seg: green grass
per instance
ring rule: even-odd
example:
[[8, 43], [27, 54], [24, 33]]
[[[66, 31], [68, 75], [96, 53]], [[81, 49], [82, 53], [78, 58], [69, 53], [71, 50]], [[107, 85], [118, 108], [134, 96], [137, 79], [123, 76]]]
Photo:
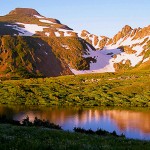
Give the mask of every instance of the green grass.
[[8, 80], [0, 82], [0, 104], [8, 104], [15, 105], [13, 104], [30, 105], [41, 105], [50, 106], [54, 105], [59, 106], [82, 106], [87, 107], [104, 106], [135, 107], [150, 107], [150, 80], [149, 71], [143, 70], [137, 73], [133, 72], [119, 73], [91, 74], [87, 75], [69, 76], [64, 76], [52, 78], [25, 79], [19, 80]]
[[73, 133], [65, 131], [54, 130], [46, 129], [48, 128], [32, 127], [22, 127], [14, 126], [7, 124], [0, 124], [0, 149], [7, 150], [7, 149], [26, 150], [30, 149], [30, 150], [34, 149], [39, 150], [49, 149], [56, 150], [71, 150], [69, 149], [76, 150], [84, 150], [82, 149], [89, 150], [100, 150], [98, 149], [107, 150], [121, 150], [119, 149], [127, 150], [125, 149], [132, 150], [142, 150], [140, 149], [148, 150], [150, 146], [150, 141], [144, 141], [128, 139], [122, 137], [106, 136], [90, 135], [78, 133]]

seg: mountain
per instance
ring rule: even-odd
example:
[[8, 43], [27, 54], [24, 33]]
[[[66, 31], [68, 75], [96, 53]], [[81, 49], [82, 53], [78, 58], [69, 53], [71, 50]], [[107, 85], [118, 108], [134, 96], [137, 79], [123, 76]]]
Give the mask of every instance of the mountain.
[[[89, 57], [84, 59], [83, 55], [87, 53], [88, 46], [94, 48], [91, 46], [84, 40], [75, 35], [76, 36], [72, 36], [73, 32], [71, 28], [66, 25], [61, 24], [59, 20], [42, 16], [34, 9], [22, 8], [17, 8], [5, 16], [0, 16], [0, 77], [10, 77], [14, 76], [31, 77], [44, 76], [44, 77], [64, 75], [73, 74], [70, 68], [81, 69], [89, 69], [90, 65], [90, 61], [94, 61], [96, 59]], [[55, 37], [59, 35], [59, 38]]]
[[0, 17], [1, 26], [0, 27], [2, 29], [0, 32], [1, 35], [11, 35], [30, 36], [34, 36], [32, 35], [39, 36], [56, 36], [66, 34], [72, 34], [68, 32], [72, 31], [72, 29], [65, 25], [61, 24], [59, 20], [51, 18], [47, 18], [43, 16], [40, 15], [36, 10], [27, 8], [15, 8], [17, 9], [13, 10], [8, 14]]
[[80, 33], [75, 31], [66, 25], [62, 24], [59, 20], [52, 18], [48, 18], [43, 16], [35, 10], [30, 8], [17, 8], [4, 16], [0, 16], [0, 77], [20, 77], [18, 76], [26, 77], [31, 77], [44, 76], [44, 77], [75, 74], [95, 73], [106, 72], [113, 72], [122, 70], [125, 71], [134, 68], [139, 67], [144, 64], [148, 64], [150, 56], [150, 26], [143, 28], [132, 29], [129, 25], [124, 26], [113, 38], [111, 38], [104, 36], [99, 36], [92, 34], [85, 30], [81, 31]]
[[[92, 46], [99, 50], [95, 51], [91, 50], [88, 56], [89, 57], [97, 58], [96, 59], [96, 63], [91, 63], [90, 66], [90, 70], [81, 71], [75, 70], [71, 70], [76, 74], [92, 73], [105, 72], [113, 72], [122, 70], [124, 71], [138, 67], [140, 68], [140, 67], [143, 63], [150, 62], [150, 26], [149, 26], [142, 28], [138, 28], [132, 29], [129, 25], [125, 25], [113, 38], [103, 37], [102, 38], [89, 33], [86, 31], [82, 31], [81, 33], [81, 37], [91, 44], [92, 44]], [[100, 46], [100, 43], [104, 43], [102, 44]]]

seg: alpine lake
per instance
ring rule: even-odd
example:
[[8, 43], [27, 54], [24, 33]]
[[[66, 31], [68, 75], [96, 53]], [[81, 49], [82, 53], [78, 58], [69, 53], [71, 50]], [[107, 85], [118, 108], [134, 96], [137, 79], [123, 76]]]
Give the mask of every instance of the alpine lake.
[[101, 129], [111, 132], [115, 131], [119, 135], [123, 133], [126, 137], [127, 138], [145, 140], [150, 140], [150, 109], [136, 108], [129, 109], [125, 108], [116, 108], [104, 107], [88, 108], [68, 107], [70, 108], [64, 107], [66, 108], [58, 107], [40, 107], [18, 106], [12, 106], [0, 105], [0, 117], [5, 116], [10, 119], [21, 121], [24, 119], [28, 116], [31, 122], [32, 121], [33, 121], [36, 117], [43, 120], [47, 120], [51, 122], [59, 125], [65, 130], [73, 131], [74, 126], [75, 127], [80, 127], [86, 129], [90, 129], [94, 130]]

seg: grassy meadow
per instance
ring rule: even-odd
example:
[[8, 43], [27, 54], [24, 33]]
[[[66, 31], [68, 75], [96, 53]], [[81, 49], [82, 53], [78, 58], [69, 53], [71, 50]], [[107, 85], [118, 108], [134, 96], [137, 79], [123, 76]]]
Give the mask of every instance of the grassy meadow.
[[0, 104], [21, 105], [30, 105], [61, 106], [82, 106], [86, 107], [105, 106], [133, 107], [150, 107], [150, 78], [149, 71], [145, 71], [144, 69], [140, 71], [131, 71], [124, 73], [123, 72], [119, 73], [92, 74], [86, 75], [76, 75], [64, 76], [48, 78], [37, 78], [14, 80], [5, 80], [0, 82]]

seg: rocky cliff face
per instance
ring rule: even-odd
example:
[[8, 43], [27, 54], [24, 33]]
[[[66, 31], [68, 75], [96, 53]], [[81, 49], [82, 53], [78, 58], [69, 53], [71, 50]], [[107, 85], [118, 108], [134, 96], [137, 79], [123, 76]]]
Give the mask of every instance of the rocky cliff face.
[[126, 37], [128, 33], [129, 34], [132, 30], [132, 28], [130, 26], [126, 25], [122, 28], [122, 30], [117, 33], [112, 39], [113, 40], [110, 39], [111, 42], [112, 40], [112, 43], [108, 41], [109, 44], [117, 43], [118, 39], [119, 41], [120, 39], [125, 37], [125, 35]]
[[96, 49], [103, 49], [103, 48], [106, 44], [109, 39], [108, 37], [104, 36], [99, 36], [92, 34], [91, 35], [88, 31], [84, 30], [77, 36], [79, 36], [83, 39], [87, 41], [89, 43]]
[[[109, 39], [108, 43], [105, 45], [114, 45], [118, 42], [122, 42], [123, 39], [124, 41], [128, 39], [136, 40], [137, 39], [141, 39], [147, 37], [149, 37], [150, 35], [150, 26], [149, 26], [142, 28], [138, 28], [132, 29], [130, 26], [126, 25], [126, 26], [122, 28], [122, 30], [117, 33], [113, 38]], [[126, 43], [126, 45], [129, 44], [131, 43]]]

